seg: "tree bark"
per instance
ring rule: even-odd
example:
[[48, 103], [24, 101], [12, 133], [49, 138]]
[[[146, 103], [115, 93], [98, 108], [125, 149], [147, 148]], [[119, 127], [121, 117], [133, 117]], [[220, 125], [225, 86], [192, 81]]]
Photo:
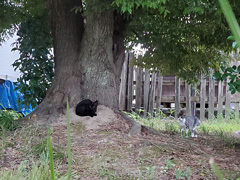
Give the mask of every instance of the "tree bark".
[[114, 110], [118, 110], [118, 97], [121, 71], [124, 58], [124, 33], [127, 23], [120, 14], [111, 10], [107, 9], [101, 11], [92, 9], [86, 13], [85, 20], [81, 13], [75, 13], [72, 9], [75, 7], [82, 7], [81, 1], [77, 0], [60, 0], [56, 1], [52, 0], [49, 4], [51, 12], [53, 42], [54, 46], [55, 64], [55, 76], [51, 87], [48, 91], [46, 96], [42, 103], [37, 108], [34, 112], [40, 119], [45, 119], [47, 123], [56, 122], [60, 114], [64, 114], [66, 107], [66, 102], [68, 98], [71, 107], [75, 107], [75, 105], [83, 99], [98, 100], [100, 104], [107, 106]]

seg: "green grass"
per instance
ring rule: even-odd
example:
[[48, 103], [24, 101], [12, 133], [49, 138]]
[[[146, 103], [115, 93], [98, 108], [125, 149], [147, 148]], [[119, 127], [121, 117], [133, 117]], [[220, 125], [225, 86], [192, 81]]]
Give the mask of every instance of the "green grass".
[[[67, 147], [59, 148], [52, 141], [51, 136], [47, 136], [49, 130], [31, 126], [16, 129], [13, 133], [8, 131], [2, 133], [1, 137], [3, 145], [3, 149], [10, 146], [15, 146], [15, 143], [10, 143], [10, 139], [20, 144], [22, 149], [16, 149], [28, 159], [27, 163], [25, 159], [18, 168], [5, 170], [3, 169], [0, 170], [0, 180], [4, 177], [4, 180], [11, 180], [16, 179], [25, 180], [36, 179], [43, 180], [57, 179], [55, 180], [74, 178], [76, 174], [72, 173], [71, 162], [68, 165], [68, 174], [66, 168], [63, 173], [62, 164], [58, 164], [59, 162], [55, 155], [56, 155], [58, 149], [67, 151]], [[120, 165], [116, 167], [110, 166], [113, 164], [117, 165], [123, 159], [127, 159], [129, 154], [134, 153], [134, 147], [127, 145], [120, 148], [122, 149], [109, 147], [106, 149], [102, 149], [97, 156], [93, 157], [86, 156], [84, 157], [80, 156], [72, 161], [76, 164], [76, 160], [82, 159], [78, 164], [82, 169], [90, 167], [92, 171], [94, 171], [99, 178], [110, 179], [143, 179], [153, 179], [156, 174], [160, 171], [164, 173], [172, 173], [181, 179], [187, 179], [191, 177], [191, 172], [195, 169], [181, 168], [177, 160], [166, 160], [164, 165], [159, 166], [154, 163], [154, 161], [148, 159], [156, 159], [162, 156], [163, 153], [168, 152], [168, 148], [161, 144], [155, 144], [154, 146], [146, 144], [141, 145], [141, 152], [137, 158], [137, 162], [131, 171], [123, 172]], [[239, 126], [238, 120], [232, 120], [227, 122], [223, 119], [216, 119], [214, 120], [204, 122], [198, 129], [201, 134], [211, 135], [212, 134], [222, 138], [227, 143], [232, 145], [236, 142], [229, 138], [228, 133], [235, 131]], [[171, 118], [167, 118], [163, 115], [152, 118], [150, 117], [145, 119], [136, 114], [131, 114], [142, 124], [147, 125], [170, 134], [180, 135], [180, 131], [178, 121]], [[68, 157], [71, 158], [70, 135], [70, 128], [67, 133], [69, 137], [68, 150]], [[99, 135], [104, 135], [104, 132], [100, 131]], [[69, 115], [68, 117], [68, 127], [70, 124]], [[66, 155], [62, 154], [65, 160]], [[50, 149], [52, 143], [52, 152]], [[47, 144], [47, 139], [49, 143]]]
[[[197, 127], [198, 130], [200, 134], [207, 135], [215, 135], [222, 136], [228, 134], [232, 134], [240, 130], [240, 119], [236, 119], [226, 120], [222, 117], [221, 116], [219, 117], [214, 119], [201, 122], [201, 125]], [[157, 130], [165, 132], [169, 134], [180, 134], [179, 121], [172, 118], [168, 118], [164, 116], [159, 116], [153, 117], [149, 116], [146, 118], [141, 117], [141, 116], [134, 112], [133, 113], [129, 113], [127, 114], [141, 124], [146, 126], [151, 127]]]
[[22, 117], [22, 114], [18, 113], [14, 111], [6, 110], [7, 109], [3, 110], [0, 110], [0, 131], [4, 130], [4, 129], [9, 130], [11, 130], [9, 131], [14, 130], [18, 127], [19, 123], [18, 124], [18, 119]]
[[[59, 180], [70, 180], [77, 173], [73, 173], [71, 167], [72, 162], [70, 140], [70, 128], [69, 107], [67, 101], [67, 124], [68, 150], [68, 173], [63, 174], [59, 175], [58, 168], [54, 169], [54, 164], [57, 164], [56, 160], [60, 159], [64, 159], [64, 153], [61, 152], [62, 148], [57, 146], [52, 147], [52, 143], [51, 136], [53, 129], [51, 128], [48, 133], [46, 129], [33, 126], [25, 127], [17, 129], [12, 133], [8, 130], [13, 130], [9, 128], [5, 128], [0, 131], [0, 136], [1, 144], [0, 148], [1, 152], [8, 146], [7, 142], [13, 139], [19, 144], [24, 145], [22, 149], [17, 149], [27, 156], [24, 156], [29, 158], [27, 159], [32, 159], [31, 162], [27, 160], [22, 161], [18, 167], [14, 169], [10, 169], [6, 170], [2, 169], [0, 171], [0, 180], [17, 180], [15, 179], [24, 180]], [[4, 121], [9, 121], [8, 115], [6, 120], [5, 118]], [[36, 157], [40, 159], [36, 161]]]
[[[4, 170], [0, 171], [0, 180], [18, 180], [16, 179], [23, 180], [31, 180], [35, 179], [42, 180], [48, 180], [50, 176], [47, 156], [42, 156], [42, 159], [39, 161], [30, 163], [26, 161], [21, 162], [17, 169], [13, 170]], [[29, 170], [30, 169], [32, 170]]]
[[210, 120], [202, 122], [201, 123], [201, 127], [200, 125], [199, 130], [200, 132], [204, 132], [207, 131], [203, 129], [207, 129], [210, 133], [211, 132], [223, 131], [227, 133], [231, 133], [232, 131], [232, 133], [240, 130], [240, 121], [235, 120], [231, 120], [227, 121], [223, 119], [219, 120], [215, 119], [214, 120]]

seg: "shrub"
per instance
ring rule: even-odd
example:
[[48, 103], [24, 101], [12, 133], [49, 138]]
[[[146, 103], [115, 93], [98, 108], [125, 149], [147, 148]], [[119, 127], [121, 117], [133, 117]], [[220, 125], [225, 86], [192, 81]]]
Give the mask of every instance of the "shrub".
[[4, 110], [0, 110], [0, 130], [6, 129], [9, 130], [13, 130], [17, 128], [18, 124], [17, 119], [21, 118], [22, 116], [23, 115], [14, 111]]

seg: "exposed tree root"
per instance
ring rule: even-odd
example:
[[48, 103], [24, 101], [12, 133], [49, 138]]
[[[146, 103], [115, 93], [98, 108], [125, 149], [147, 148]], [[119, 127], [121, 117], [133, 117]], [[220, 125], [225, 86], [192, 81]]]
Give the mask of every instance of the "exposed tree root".
[[116, 111], [118, 112], [114, 112], [118, 114], [129, 123], [131, 124], [131, 128], [128, 134], [131, 135], [140, 135], [141, 133], [146, 134], [150, 133], [151, 134], [156, 135], [160, 135], [162, 134], [158, 131], [150, 127], [145, 126], [140, 124], [126, 114], [120, 111]]

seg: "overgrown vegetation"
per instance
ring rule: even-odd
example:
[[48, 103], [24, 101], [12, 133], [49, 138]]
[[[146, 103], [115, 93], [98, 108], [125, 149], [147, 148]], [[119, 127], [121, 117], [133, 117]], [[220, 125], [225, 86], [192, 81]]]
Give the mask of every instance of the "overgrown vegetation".
[[21, 74], [20, 78], [17, 79], [18, 86], [16, 88], [20, 90], [24, 95], [23, 101], [21, 103], [28, 107], [31, 104], [34, 109], [39, 103], [41, 103], [46, 94], [46, 92], [51, 85], [54, 74], [54, 67], [53, 56], [52, 41], [50, 33], [50, 24], [49, 19], [47, 15], [46, 8], [42, 4], [42, 9], [36, 14], [29, 14], [24, 22], [20, 23], [18, 33], [17, 31], [18, 38], [14, 45], [13, 51], [18, 51], [20, 55], [19, 59], [15, 60], [13, 67], [20, 70]]
[[[198, 127], [197, 128], [200, 134], [205, 135], [216, 136], [222, 139], [226, 144], [226, 145], [231, 146], [240, 145], [240, 139], [233, 136], [235, 132], [240, 130], [240, 119], [238, 118], [233, 118], [229, 120], [224, 119], [222, 116], [218, 116], [220, 117], [201, 122], [200, 126]], [[156, 113], [153, 118], [149, 113], [147, 118], [144, 118], [136, 112], [128, 113], [127, 114], [141, 124], [146, 126], [151, 127], [160, 131], [163, 131], [169, 134], [175, 135], [180, 133], [179, 123], [177, 119], [176, 121], [172, 116], [167, 116], [161, 111], [157, 111], [160, 113]]]
[[5, 109], [1, 110], [0, 108], [0, 131], [6, 130], [10, 130], [10, 131], [15, 129], [17, 128], [19, 123], [16, 121], [20, 118], [23, 117], [22, 114], [16, 112], [12, 110], [7, 110]]
[[[124, 147], [120, 146], [115, 147], [107, 146], [94, 156], [90, 155], [80, 156], [73, 155], [74, 160], [73, 164], [80, 160], [79, 169], [91, 168], [87, 171], [97, 172], [96, 177], [112, 180], [130, 179], [131, 180], [143, 180], [147, 179], [152, 180], [157, 177], [161, 177], [168, 176], [172, 179], [191, 179], [196, 171], [202, 174], [201, 176], [205, 177], [212, 173], [211, 169], [206, 165], [207, 161], [203, 160], [195, 165], [199, 166], [198, 171], [192, 165], [182, 166], [184, 162], [182, 159], [174, 158], [168, 155], [172, 151], [170, 147], [162, 144], [156, 144], [148, 143], [144, 140], [137, 150], [136, 164], [127, 171], [129, 173], [124, 173], [124, 166], [120, 165], [125, 162], [127, 158], [135, 156], [134, 143], [128, 144]], [[53, 128], [50, 132], [39, 127], [29, 126], [30, 127], [17, 128], [13, 134], [7, 131], [0, 136], [2, 156], [6, 151], [16, 147], [16, 143], [21, 147], [17, 150], [25, 157], [17, 168], [2, 170], [0, 170], [0, 180], [10, 179], [11, 180], [18, 178], [20, 180], [30, 180], [35, 179], [44, 180], [57, 179], [69, 179], [69, 174], [66, 167], [64, 172], [61, 168], [66, 162], [67, 153], [56, 142], [56, 138], [53, 143], [51, 136], [55, 137]], [[161, 120], [160, 117], [144, 119], [152, 126], [158, 123], [163, 130], [167, 133], [179, 135], [178, 123], [174, 121], [172, 117], [164, 121], [162, 120], [167, 118], [162, 113], [158, 113], [161, 114]], [[75, 172], [75, 168], [69, 166], [72, 163], [67, 163], [72, 179], [77, 179], [82, 176], [76, 173]], [[206, 123], [203, 127], [208, 128], [209, 132], [205, 135], [210, 135], [214, 132], [215, 126], [210, 126]], [[112, 133], [102, 134], [96, 133], [100, 136], [105, 138], [112, 135]], [[142, 117], [133, 112], [132, 116], [134, 116], [141, 122]], [[156, 160], [160, 158], [162, 160], [161, 165], [157, 164]], [[233, 132], [233, 129], [227, 127], [225, 131]], [[237, 173], [234, 177], [232, 174], [230, 179], [235, 180], [237, 176]], [[212, 124], [216, 124], [218, 121], [221, 125], [221, 121], [216, 119]], [[218, 129], [218, 136], [223, 133]], [[56, 156], [59, 153], [63, 156], [60, 158]], [[109, 141], [100, 141], [104, 144]], [[85, 147], [92, 146], [92, 142], [90, 144]], [[236, 125], [238, 125], [238, 121], [236, 119]], [[70, 130], [66, 134], [70, 135]], [[95, 136], [94, 141], [98, 141]], [[53, 151], [49, 151], [51, 146]], [[71, 153], [70, 146], [68, 151]], [[84, 134], [80, 134], [81, 138]], [[94, 153], [98, 152], [96, 149]]]
[[[67, 155], [68, 159], [68, 173], [61, 175], [54, 169], [54, 159], [60, 158], [60, 160], [63, 160], [65, 154], [59, 152], [59, 147], [55, 148], [52, 147], [52, 141], [50, 136], [53, 132], [52, 128], [48, 131], [47, 138], [43, 138], [43, 139], [38, 137], [38, 143], [34, 143], [29, 139], [26, 141], [30, 142], [30, 149], [28, 146], [26, 150], [32, 154], [31, 162], [27, 160], [21, 162], [17, 169], [13, 170], [4, 170], [0, 171], [0, 180], [17, 180], [15, 179], [24, 180], [31, 180], [35, 179], [40, 180], [65, 180], [70, 180], [74, 174], [71, 169], [72, 159], [71, 155], [70, 134], [70, 127], [69, 108], [68, 101], [67, 104], [67, 124], [68, 132], [67, 130], [68, 151]], [[30, 128], [34, 130], [30, 133], [39, 133], [38, 128]], [[5, 151], [3, 150], [9, 146], [2, 143], [1, 151]], [[40, 157], [39, 161], [34, 162], [33, 157], [35, 156]], [[1, 140], [6, 139], [5, 134], [1, 134]], [[19, 131], [23, 132], [22, 130]]]
[[68, 176], [67, 174], [63, 175], [59, 174], [56, 169], [55, 171], [54, 178], [52, 176], [51, 172], [49, 171], [50, 167], [49, 163], [49, 154], [47, 153], [48, 154], [43, 153], [38, 161], [34, 161], [33, 159], [30, 161], [22, 161], [20, 165], [14, 170], [4, 170], [0, 171], [0, 180], [46, 180], [69, 180]]

